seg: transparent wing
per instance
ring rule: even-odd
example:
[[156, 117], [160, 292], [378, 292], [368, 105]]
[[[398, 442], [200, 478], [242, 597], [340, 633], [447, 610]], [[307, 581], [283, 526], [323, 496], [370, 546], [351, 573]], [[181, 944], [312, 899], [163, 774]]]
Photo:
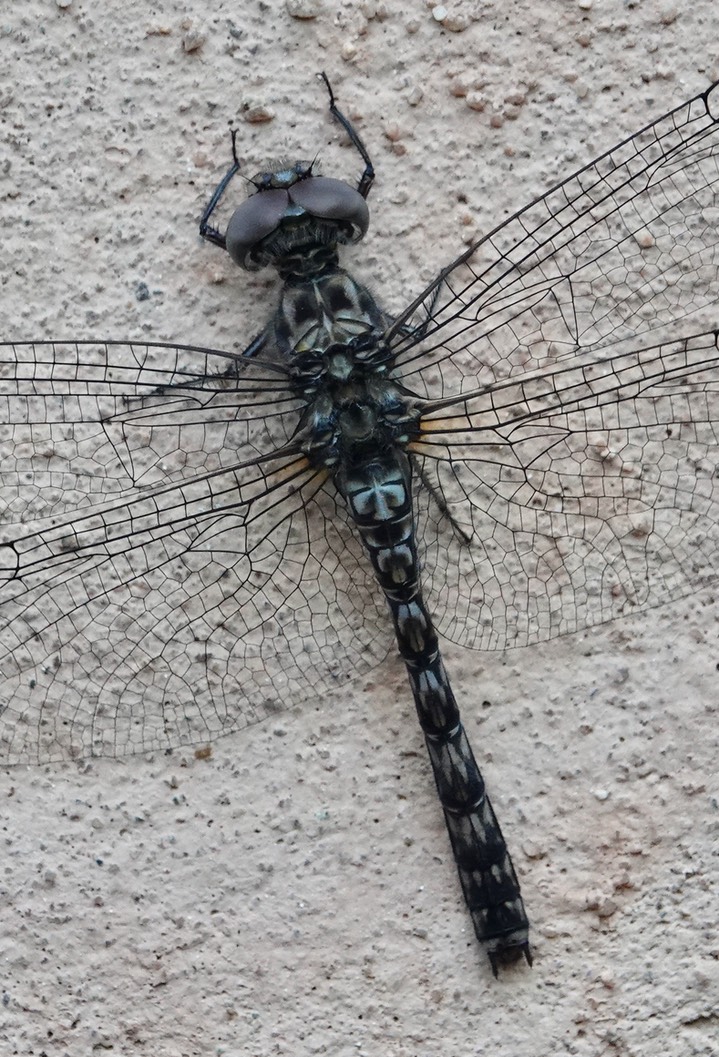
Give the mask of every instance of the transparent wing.
[[412, 447], [424, 486], [416, 494], [424, 579], [439, 631], [456, 643], [484, 650], [538, 642], [668, 601], [716, 580], [719, 570], [719, 356], [716, 331], [639, 351], [586, 362], [583, 356], [563, 367], [540, 371], [452, 400], [426, 405], [420, 438]]
[[285, 372], [275, 365], [244, 360], [219, 352], [171, 345], [110, 342], [0, 343], [0, 439], [5, 446], [2, 468], [3, 496], [16, 520], [70, 512], [131, 488], [179, 479], [192, 470], [212, 471], [253, 455], [267, 455], [290, 440], [302, 405], [290, 391]]
[[344, 512], [324, 479], [289, 442], [297, 419], [297, 405], [281, 375], [266, 365], [244, 364], [240, 373], [217, 353], [166, 346], [37, 343], [0, 347], [0, 676], [0, 750], [7, 763], [46, 761], [70, 756], [117, 755], [203, 741], [245, 726], [314, 695], [352, 673], [362, 673], [387, 655], [387, 620]]
[[[598, 349], [641, 336], [645, 345], [715, 324], [719, 289], [719, 85], [710, 90], [659, 119], [524, 208], [452, 263], [392, 326], [386, 337], [396, 353], [397, 374], [412, 391], [431, 399], [458, 394], [555, 364], [582, 351], [590, 359]], [[675, 322], [709, 307], [711, 318], [677, 332]]]

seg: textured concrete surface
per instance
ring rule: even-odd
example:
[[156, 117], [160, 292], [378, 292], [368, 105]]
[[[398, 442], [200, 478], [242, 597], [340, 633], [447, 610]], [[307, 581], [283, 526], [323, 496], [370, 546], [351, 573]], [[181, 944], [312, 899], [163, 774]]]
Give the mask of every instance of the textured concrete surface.
[[[715, 592], [706, 591], [676, 604], [543, 647], [481, 655], [448, 646], [446, 660], [521, 879], [533, 927], [535, 968], [518, 967], [495, 983], [470, 931], [403, 670], [393, 658], [346, 694], [282, 715], [242, 735], [217, 742], [206, 759], [184, 754], [0, 772], [3, 837], [0, 930], [3, 1054], [81, 1057], [102, 1052], [153, 1057], [356, 1055], [371, 1057], [544, 1057], [709, 1057], [719, 1053], [717, 694], [719, 653]], [[470, 240], [581, 164], [719, 77], [716, 12], [710, 2], [449, 3], [444, 10], [410, 2], [135, 3], [26, 0], [2, 10], [0, 85], [0, 317], [3, 340], [55, 337], [145, 338], [227, 348], [247, 342], [273, 301], [270, 279], [249, 281], [196, 235], [196, 219], [227, 161], [227, 126], [239, 121], [241, 154], [252, 174], [268, 159], [322, 154], [325, 171], [352, 178], [358, 162], [330, 122], [315, 71], [325, 69], [371, 150], [377, 170], [370, 237], [348, 259], [396, 311]]]

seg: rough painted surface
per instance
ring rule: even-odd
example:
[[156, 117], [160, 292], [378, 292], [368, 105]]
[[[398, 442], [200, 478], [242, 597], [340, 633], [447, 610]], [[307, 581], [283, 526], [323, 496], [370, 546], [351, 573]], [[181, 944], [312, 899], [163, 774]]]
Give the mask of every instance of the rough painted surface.
[[[4, 994], [0, 1030], [9, 1053], [79, 1055], [105, 1051], [163, 1057], [236, 1054], [536, 1057], [540, 1054], [700, 1057], [719, 1053], [717, 611], [709, 590], [677, 605], [544, 646], [501, 655], [445, 648], [447, 668], [519, 873], [533, 926], [535, 962], [493, 981], [466, 915], [402, 665], [391, 659], [354, 689], [212, 745], [212, 753], [5, 772], [0, 782], [4, 838], [0, 931]], [[220, 253], [198, 242], [195, 222], [228, 157], [227, 124], [240, 122], [240, 151], [252, 174], [269, 159], [321, 154], [326, 174], [351, 178], [358, 162], [329, 121], [315, 71], [323, 67], [370, 148], [377, 171], [368, 241], [347, 255], [358, 273], [396, 311], [468, 242], [563, 175], [719, 77], [719, 51], [712, 5], [622, 4], [448, 4], [444, 8], [396, 3], [178, 4], [30, 2], [9, 7], [2, 17], [0, 318], [3, 338], [109, 337], [190, 342], [222, 349], [247, 344], [273, 302], [271, 280], [248, 280]]]

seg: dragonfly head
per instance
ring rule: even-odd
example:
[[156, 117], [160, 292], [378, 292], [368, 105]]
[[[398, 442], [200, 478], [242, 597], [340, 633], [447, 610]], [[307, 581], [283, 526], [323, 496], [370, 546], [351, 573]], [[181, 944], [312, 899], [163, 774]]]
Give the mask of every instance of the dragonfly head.
[[256, 271], [268, 264], [281, 264], [283, 258], [319, 246], [334, 246], [359, 242], [366, 232], [369, 222], [369, 211], [364, 197], [348, 184], [336, 179], [314, 175], [311, 162], [298, 162], [293, 166], [259, 174], [251, 180], [257, 191], [233, 213], [226, 231], [226, 248], [233, 260], [245, 270]]

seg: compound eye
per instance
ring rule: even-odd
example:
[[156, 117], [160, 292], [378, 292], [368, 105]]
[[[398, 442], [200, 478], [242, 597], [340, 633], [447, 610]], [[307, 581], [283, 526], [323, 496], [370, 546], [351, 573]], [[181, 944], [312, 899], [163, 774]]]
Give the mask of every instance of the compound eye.
[[239, 206], [234, 212], [228, 224], [225, 237], [227, 250], [234, 262], [247, 270], [256, 270], [260, 267], [251, 258], [252, 252], [260, 241], [276, 230], [287, 209], [289, 202], [287, 190], [282, 189], [261, 190]]
[[359, 192], [343, 181], [327, 177], [312, 177], [298, 182], [289, 189], [289, 196], [294, 203], [303, 207], [309, 214], [320, 219], [341, 221], [352, 226], [352, 235], [339, 241], [358, 242], [367, 231], [369, 224], [369, 211], [366, 201]]

